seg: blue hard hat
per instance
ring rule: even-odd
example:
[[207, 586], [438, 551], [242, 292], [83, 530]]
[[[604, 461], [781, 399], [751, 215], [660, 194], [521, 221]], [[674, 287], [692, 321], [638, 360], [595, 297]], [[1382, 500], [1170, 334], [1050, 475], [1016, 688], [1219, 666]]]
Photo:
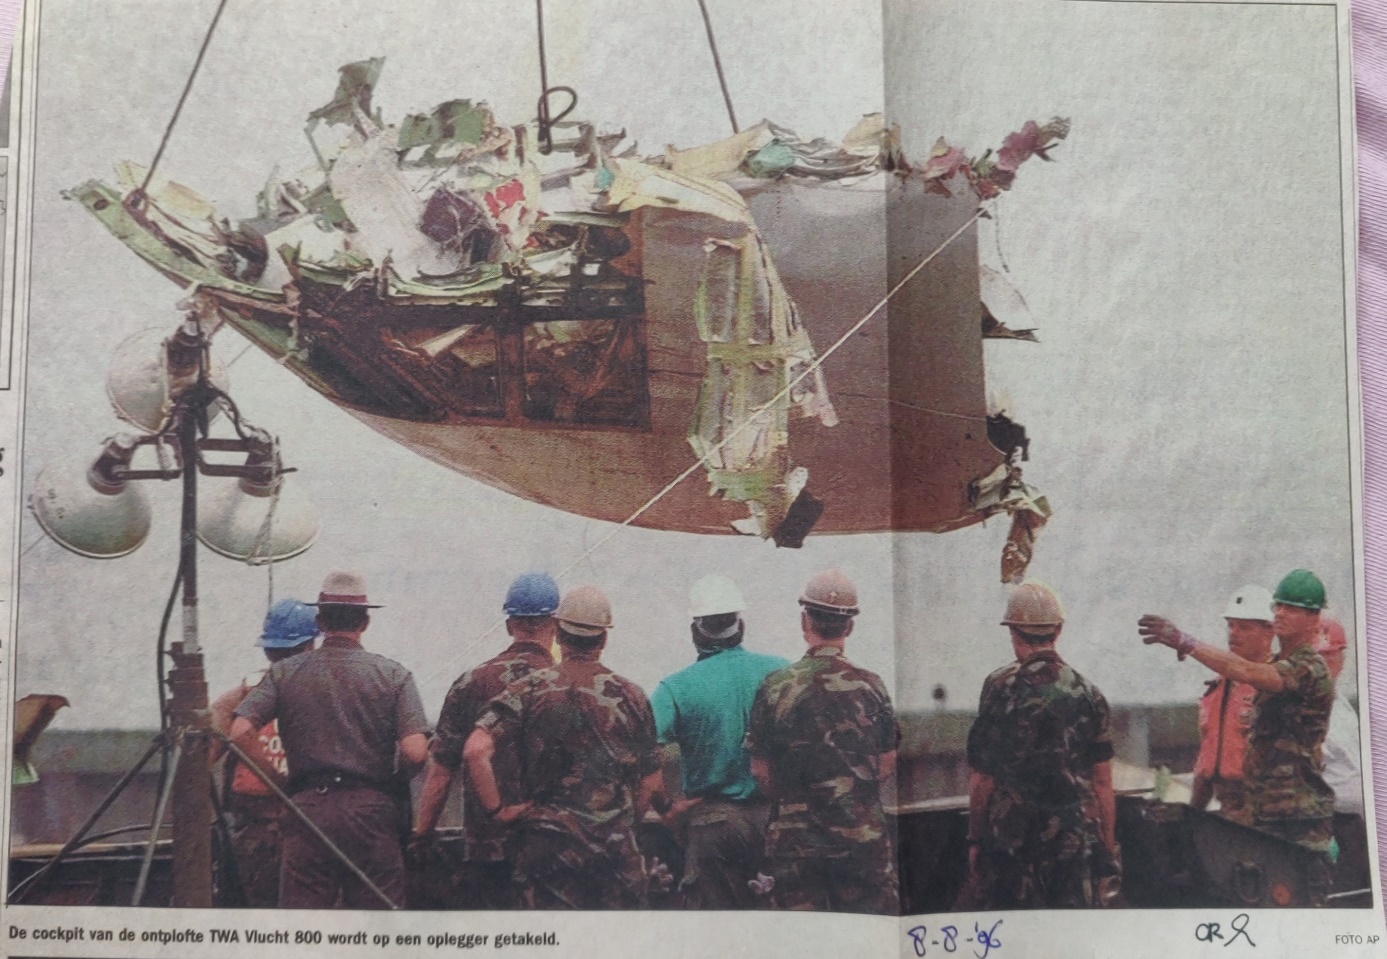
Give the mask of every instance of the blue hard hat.
[[546, 573], [533, 572], [521, 575], [514, 580], [508, 589], [503, 608], [507, 615], [513, 617], [540, 617], [552, 615], [558, 607], [560, 599], [560, 591], [554, 579]]
[[262, 648], [292, 648], [312, 640], [318, 635], [317, 609], [295, 599], [285, 599], [277, 603], [266, 616], [262, 635], [258, 644]]

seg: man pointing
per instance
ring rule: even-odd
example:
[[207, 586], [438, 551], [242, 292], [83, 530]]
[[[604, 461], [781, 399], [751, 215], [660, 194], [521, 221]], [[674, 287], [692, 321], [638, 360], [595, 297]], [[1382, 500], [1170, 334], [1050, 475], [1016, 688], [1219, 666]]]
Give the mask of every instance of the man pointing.
[[1324, 781], [1323, 749], [1335, 695], [1333, 679], [1322, 655], [1315, 649], [1326, 599], [1324, 585], [1312, 572], [1298, 568], [1282, 579], [1273, 597], [1273, 628], [1279, 643], [1279, 653], [1271, 663], [1251, 662], [1223, 649], [1200, 642], [1160, 616], [1146, 615], [1139, 620], [1139, 632], [1147, 644], [1159, 643], [1175, 649], [1181, 659], [1191, 656], [1223, 677], [1257, 688], [1254, 720], [1244, 767], [1248, 809], [1253, 826], [1299, 845], [1315, 855], [1306, 876], [1308, 897], [1314, 905], [1323, 905], [1332, 885], [1333, 863], [1330, 852], [1333, 839], [1334, 792]]

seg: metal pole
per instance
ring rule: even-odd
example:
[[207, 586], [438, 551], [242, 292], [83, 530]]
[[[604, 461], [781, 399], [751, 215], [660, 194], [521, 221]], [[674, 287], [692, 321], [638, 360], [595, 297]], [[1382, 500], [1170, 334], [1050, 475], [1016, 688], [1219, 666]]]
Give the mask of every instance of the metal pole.
[[173, 906], [208, 908], [212, 907], [212, 804], [210, 786], [208, 693], [198, 635], [197, 545], [197, 509], [198, 439], [202, 391], [195, 388], [183, 397], [178, 428], [182, 469], [182, 509], [180, 533], [180, 563], [183, 603], [183, 641], [172, 646], [173, 669], [168, 673], [171, 718], [183, 754], [172, 783], [173, 813]]
[[184, 406], [182, 421], [179, 426], [179, 440], [183, 466], [182, 506], [180, 532], [180, 560], [183, 606], [183, 649], [186, 654], [200, 655], [198, 630], [197, 527], [197, 498], [198, 452], [197, 445], [198, 417], [191, 406]]
[[143, 857], [132, 899], [132, 905], [137, 906], [141, 905], [156, 849], [158, 834], [164, 821], [168, 800], [172, 792], [172, 784], [179, 768], [182, 751], [182, 742], [175, 742], [167, 775], [161, 784], [149, 837]]
[[286, 806], [315, 836], [318, 840], [390, 909], [396, 910], [401, 908], [383, 892], [307, 815], [273, 779], [272, 774], [263, 769], [235, 742], [219, 731], [213, 730], [213, 735], [225, 743], [228, 749], [244, 764], [259, 775], [262, 780]]
[[60, 849], [56, 854], [14, 890], [10, 897], [12, 903], [18, 903], [25, 892], [35, 886], [76, 848], [81, 845], [90, 831], [136, 777], [152, 757], [166, 745], [162, 734], [156, 736], [142, 757], [130, 768], [90, 815], [78, 830]]

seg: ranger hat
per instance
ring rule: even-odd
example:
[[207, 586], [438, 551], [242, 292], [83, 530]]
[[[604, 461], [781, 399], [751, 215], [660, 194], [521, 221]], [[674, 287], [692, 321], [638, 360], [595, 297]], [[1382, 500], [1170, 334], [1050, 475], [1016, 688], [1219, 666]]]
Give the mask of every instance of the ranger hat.
[[1064, 622], [1064, 612], [1059, 598], [1049, 586], [1037, 581], [1028, 581], [1017, 586], [1010, 592], [1002, 625], [1013, 626], [1043, 633], [1056, 631]]
[[575, 588], [564, 594], [554, 614], [565, 632], [582, 637], [598, 637], [614, 626], [610, 602], [606, 595], [596, 586], [584, 585]]
[[1326, 592], [1322, 581], [1311, 571], [1304, 569], [1296, 569], [1286, 575], [1277, 587], [1273, 599], [1274, 603], [1321, 611], [1327, 604]]
[[1237, 590], [1229, 599], [1228, 604], [1223, 615], [1225, 619], [1231, 619], [1272, 622], [1273, 615], [1272, 611], [1273, 599], [1272, 594], [1262, 586], [1246, 585]]
[[544, 572], [530, 572], [517, 577], [510, 585], [502, 608], [509, 617], [527, 618], [550, 617], [558, 607], [560, 599], [560, 591], [554, 579]]
[[368, 603], [364, 575], [355, 571], [335, 570], [326, 575], [320, 591], [318, 602], [306, 605], [319, 606], [352, 606], [364, 608], [381, 608], [380, 606]]
[[818, 573], [810, 578], [798, 603], [805, 607], [839, 615], [852, 616], [859, 613], [857, 588], [851, 579], [841, 570], [835, 568]]
[[266, 616], [261, 637], [257, 643], [261, 648], [272, 649], [292, 648], [314, 639], [318, 634], [315, 609], [308, 604], [294, 599], [284, 599], [275, 604]]

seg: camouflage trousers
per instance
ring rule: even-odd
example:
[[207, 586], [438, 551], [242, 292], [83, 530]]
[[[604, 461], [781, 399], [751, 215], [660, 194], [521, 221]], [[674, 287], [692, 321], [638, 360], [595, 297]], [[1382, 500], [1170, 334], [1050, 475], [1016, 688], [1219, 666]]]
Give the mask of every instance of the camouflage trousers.
[[597, 853], [580, 839], [555, 830], [527, 829], [521, 833], [516, 846], [515, 874], [522, 906], [531, 909], [564, 910], [637, 909], [645, 906], [646, 881], [644, 864], [633, 838], [628, 836], [609, 844], [613, 848]]
[[1231, 821], [1244, 825], [1252, 825], [1252, 815], [1248, 800], [1246, 785], [1242, 780], [1220, 778], [1214, 782], [1214, 793], [1219, 802], [1218, 815]]
[[1120, 868], [1101, 842], [1082, 830], [1057, 829], [1052, 832], [1036, 835], [1021, 848], [1010, 850], [984, 844], [980, 858], [981, 900], [974, 908], [992, 910], [1046, 908], [1080, 908], [1100, 906], [1116, 896], [1120, 880]]
[[275, 908], [278, 904], [281, 855], [282, 851], [281, 822], [278, 818], [237, 815], [231, 831], [231, 842], [246, 907], [254, 908]]
[[691, 811], [686, 845], [684, 875], [678, 887], [684, 908], [727, 910], [756, 908], [760, 903], [748, 884], [760, 872], [764, 855], [766, 831], [770, 815], [770, 804], [764, 801], [740, 802], [717, 799], [705, 799]]
[[1334, 839], [1333, 818], [1317, 819], [1294, 819], [1263, 821], [1255, 824], [1256, 828], [1302, 847], [1312, 853], [1307, 859], [1304, 869], [1306, 898], [1311, 906], [1323, 906], [1333, 887], [1335, 864], [1332, 852]]
[[874, 843], [846, 855], [834, 857], [771, 858], [769, 865], [774, 881], [773, 898], [778, 909], [790, 910], [899, 915], [899, 881], [892, 849], [889, 843]]

